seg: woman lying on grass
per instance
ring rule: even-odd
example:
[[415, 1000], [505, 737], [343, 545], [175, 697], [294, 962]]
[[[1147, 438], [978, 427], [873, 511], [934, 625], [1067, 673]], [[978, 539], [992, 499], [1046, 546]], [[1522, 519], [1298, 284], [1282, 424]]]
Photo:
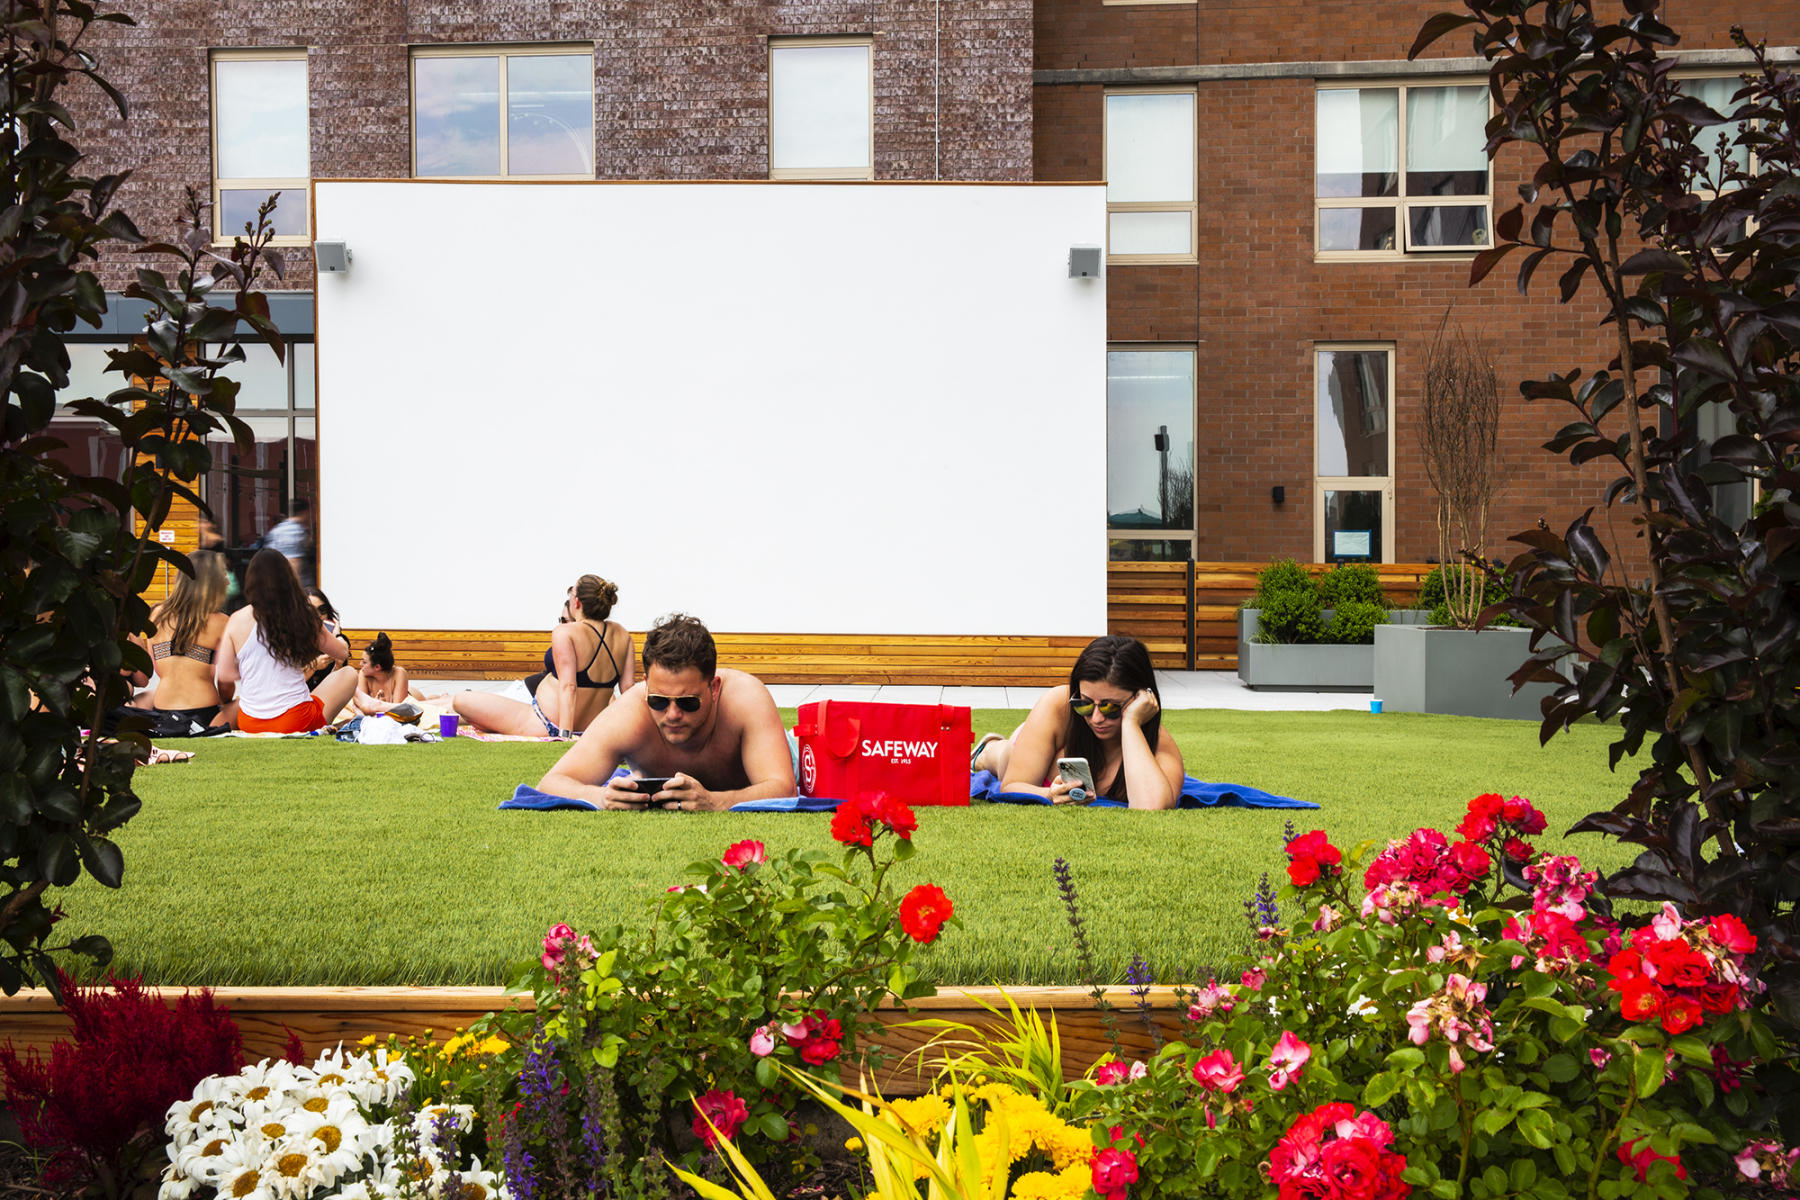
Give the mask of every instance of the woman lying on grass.
[[1161, 728], [1159, 695], [1148, 651], [1141, 642], [1126, 636], [1107, 636], [1094, 640], [1075, 661], [1068, 684], [1053, 688], [1042, 697], [1010, 741], [992, 733], [983, 738], [970, 762], [973, 770], [990, 770], [1002, 778], [1001, 792], [1043, 795], [1056, 804], [1077, 802], [1069, 795], [1081, 782], [1056, 772], [1058, 758], [1086, 758], [1099, 795], [1143, 809], [1168, 809], [1177, 805], [1184, 774], [1183, 756], [1173, 736]]

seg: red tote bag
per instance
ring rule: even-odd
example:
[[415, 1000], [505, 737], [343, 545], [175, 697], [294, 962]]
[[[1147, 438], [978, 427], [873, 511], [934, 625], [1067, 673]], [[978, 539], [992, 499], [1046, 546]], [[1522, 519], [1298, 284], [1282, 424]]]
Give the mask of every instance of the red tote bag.
[[804, 704], [798, 710], [795, 734], [799, 744], [799, 786], [801, 795], [850, 800], [886, 793], [911, 805], [969, 805], [967, 760], [972, 739], [970, 708], [957, 706], [882, 703], [839, 700]]

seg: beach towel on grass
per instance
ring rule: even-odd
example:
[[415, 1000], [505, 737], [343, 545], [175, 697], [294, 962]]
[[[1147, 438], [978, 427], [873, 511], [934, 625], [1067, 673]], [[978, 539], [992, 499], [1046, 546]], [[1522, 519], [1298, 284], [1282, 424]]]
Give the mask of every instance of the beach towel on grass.
[[[1319, 804], [1277, 795], [1244, 785], [1203, 782], [1185, 775], [1177, 806], [1180, 810], [1220, 807], [1240, 807], [1294, 809], [1317, 809]], [[1050, 805], [1049, 798], [1031, 793], [1008, 793], [999, 790], [1000, 779], [990, 771], [978, 771], [971, 776], [970, 798], [1003, 803]], [[1124, 802], [1100, 796], [1086, 807], [1127, 808]]]
[[[512, 796], [499, 805], [499, 809], [522, 809], [543, 811], [567, 809], [572, 810], [601, 811], [598, 806], [584, 800], [550, 795], [528, 785], [519, 784]], [[834, 799], [815, 797], [782, 797], [742, 802], [727, 810], [734, 812], [825, 812], [834, 810], [841, 801]]]

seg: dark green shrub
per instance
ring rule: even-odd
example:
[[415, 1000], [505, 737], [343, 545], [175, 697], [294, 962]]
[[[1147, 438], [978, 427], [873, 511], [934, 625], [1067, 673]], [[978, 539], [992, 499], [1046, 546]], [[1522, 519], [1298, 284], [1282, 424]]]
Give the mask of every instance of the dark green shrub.
[[1375, 626], [1388, 622], [1387, 609], [1381, 605], [1361, 600], [1348, 600], [1338, 604], [1326, 631], [1325, 641], [1334, 644], [1369, 644], [1373, 642]]
[[1291, 558], [1269, 563], [1258, 575], [1258, 586], [1247, 606], [1261, 610], [1257, 640], [1261, 642], [1290, 644], [1319, 642], [1324, 636], [1323, 605], [1317, 583], [1311, 573]]
[[[1445, 626], [1454, 624], [1446, 600], [1441, 566], [1435, 568], [1423, 579], [1417, 608], [1430, 610], [1429, 624]], [[1488, 577], [1484, 591], [1483, 608], [1505, 601], [1511, 592], [1504, 580]], [[1511, 615], [1499, 615], [1488, 622], [1488, 627], [1518, 627], [1521, 623]]]
[[1371, 604], [1386, 609], [1388, 605], [1382, 590], [1379, 573], [1374, 566], [1364, 563], [1342, 563], [1318, 577], [1317, 585], [1323, 605], [1328, 608], [1338, 608], [1347, 603]]

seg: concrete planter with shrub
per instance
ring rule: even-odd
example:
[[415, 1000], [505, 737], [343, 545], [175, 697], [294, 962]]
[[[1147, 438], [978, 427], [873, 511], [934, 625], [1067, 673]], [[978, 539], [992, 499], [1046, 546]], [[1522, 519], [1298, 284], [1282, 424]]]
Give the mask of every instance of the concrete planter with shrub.
[[1508, 678], [1529, 656], [1529, 631], [1521, 628], [1493, 628], [1477, 631], [1421, 624], [1378, 626], [1373, 649], [1373, 690], [1386, 712], [1415, 712], [1497, 718], [1541, 720], [1540, 700], [1553, 689], [1549, 684], [1529, 684], [1515, 696]]
[[[1242, 683], [1253, 690], [1278, 691], [1370, 692], [1374, 685], [1374, 646], [1370, 644], [1288, 644], [1256, 642], [1261, 612], [1248, 607], [1239, 612], [1237, 672]], [[1421, 625], [1429, 616], [1424, 610], [1393, 610], [1387, 615], [1390, 622]], [[1322, 610], [1327, 623], [1334, 615], [1334, 610]]]

